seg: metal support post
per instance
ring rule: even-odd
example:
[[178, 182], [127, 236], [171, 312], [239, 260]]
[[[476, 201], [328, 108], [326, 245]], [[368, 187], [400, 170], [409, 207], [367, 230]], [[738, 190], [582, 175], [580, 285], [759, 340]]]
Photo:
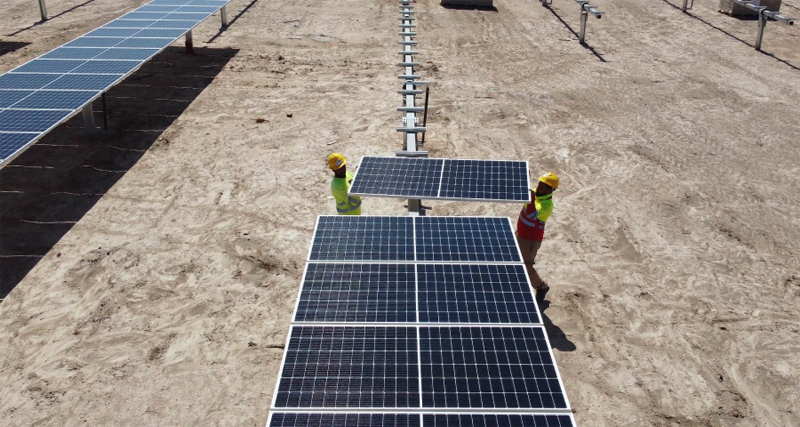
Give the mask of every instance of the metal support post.
[[763, 13], [759, 13], [758, 17], [758, 21], [759, 25], [756, 41], [754, 46], [756, 50], [761, 51], [762, 42], [765, 29], [767, 22], [767, 17]]
[[45, 0], [38, 0], [40, 11], [42, 21], [47, 21], [48, 17]]
[[690, 0], [683, 0], [683, 4], [681, 8], [681, 11], [685, 13], [686, 12], [689, 10], [691, 10], [693, 7], [694, 0], [691, 0], [691, 2], [690, 4]]
[[96, 131], [94, 116], [92, 105], [93, 104], [89, 103], [83, 108], [82, 113], [84, 121], [84, 126], [87, 132], [92, 133]]
[[226, 6], [222, 6], [221, 11], [220, 9], [221, 17], [221, 24], [223, 28], [227, 27], [229, 24], [228, 19]]
[[189, 30], [185, 35], [185, 53], [188, 55], [195, 55], [195, 53], [193, 49], [193, 37], [192, 30]]
[[579, 40], [581, 44], [585, 44], [586, 23], [587, 23], [589, 13], [598, 19], [600, 19], [604, 13], [604, 12], [597, 10], [597, 6], [591, 5], [588, 0], [575, 0], [581, 7], [580, 30], [579, 36]]
[[780, 23], [787, 25], [794, 25], [795, 19], [793, 18], [782, 15], [777, 11], [769, 11], [766, 7], [755, 4], [751, 1], [747, 0], [733, 0], [734, 3], [745, 7], [758, 13], [759, 28], [756, 41], [754, 46], [756, 50], [761, 51], [761, 50], [765, 28], [767, 24], [768, 19], [773, 19]]
[[585, 37], [587, 20], [588, 16], [588, 12], [584, 9], [581, 9], [580, 24], [579, 42], [582, 44], [585, 44]]
[[102, 97], [103, 116], [103, 120], [104, 130], [108, 130], [107, 115], [107, 111], [106, 94], [107, 93], [103, 92]]

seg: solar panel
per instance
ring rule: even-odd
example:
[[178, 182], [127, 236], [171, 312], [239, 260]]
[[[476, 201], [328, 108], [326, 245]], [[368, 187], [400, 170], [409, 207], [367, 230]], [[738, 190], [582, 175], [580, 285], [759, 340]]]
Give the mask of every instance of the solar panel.
[[419, 322], [446, 323], [540, 323], [537, 307], [523, 265], [439, 264], [418, 264], [418, 268]]
[[309, 263], [304, 278], [295, 318], [299, 322], [416, 322], [415, 271], [413, 265], [405, 264], [327, 264]]
[[66, 47], [98, 47], [96, 48], [105, 47], [112, 47], [124, 40], [124, 38], [116, 37], [80, 37], [64, 45]]
[[73, 111], [80, 108], [97, 96], [97, 91], [56, 91], [40, 90], [14, 105], [14, 108], [29, 109], [64, 109]]
[[138, 61], [116, 60], [93, 60], [87, 62], [71, 71], [74, 74], [111, 74], [124, 75], [143, 64]]
[[439, 197], [445, 199], [461, 199], [480, 200], [485, 199], [530, 202], [530, 196], [527, 162], [518, 161], [486, 161], [464, 160], [446, 160]]
[[364, 157], [361, 162], [350, 190], [350, 194], [369, 195], [397, 195], [420, 198], [437, 198], [444, 160], [440, 159], [410, 158]]
[[83, 60], [54, 60], [38, 59], [27, 63], [12, 71], [15, 73], [56, 73], [58, 74], [67, 73], [87, 62]]
[[274, 406], [281, 408], [343, 407], [352, 408], [400, 408], [419, 407], [419, 378], [416, 328], [410, 327], [354, 327], [292, 326]]
[[425, 408], [506, 408], [545, 409], [569, 409], [542, 326], [528, 327], [427, 327], [419, 329], [420, 339], [422, 402]]
[[153, 56], [159, 52], [159, 49], [146, 49], [124, 48], [111, 48], [96, 56], [95, 58], [101, 60], [138, 60], [143, 61]]
[[107, 88], [122, 77], [119, 75], [104, 74], [94, 75], [90, 75], [66, 74], [44, 88], [50, 90], [56, 89], [67, 90], [92, 90], [96, 92]]
[[9, 73], [0, 75], [0, 89], [39, 89], [49, 84], [61, 76], [57, 74], [24, 74]]
[[106, 48], [76, 48], [60, 47], [41, 56], [40, 58], [49, 59], [73, 59], [77, 60], [81, 59], [86, 60], [91, 59], [97, 56], [107, 50]]
[[141, 38], [151, 37], [160, 38], [171, 38], [175, 39], [183, 35], [188, 30], [182, 29], [145, 29], [136, 33], [134, 37]]
[[40, 133], [10, 133], [0, 132], [0, 159], [5, 159], [9, 158], [17, 152], [24, 146], [37, 138]]
[[536, 427], [571, 427], [575, 426], [574, 420], [571, 415], [550, 415], [528, 414], [423, 414], [423, 426], [428, 427], [519, 427], [523, 426]]
[[40, 133], [45, 131], [71, 114], [73, 111], [55, 110], [7, 110], [0, 111], [0, 132], [23, 132]]
[[170, 45], [175, 40], [172, 38], [128, 38], [120, 43], [115, 47], [120, 48], [155, 48], [160, 49]]
[[34, 93], [34, 91], [16, 90], [0, 90], [0, 109], [6, 108], [10, 107], [19, 101], [30, 95]]
[[498, 262], [522, 262], [521, 256], [517, 247], [510, 223], [507, 218], [485, 217], [417, 217], [415, 222], [416, 244], [416, 256], [418, 261]]
[[117, 19], [106, 24], [101, 28], [146, 28], [153, 24], [153, 21], [143, 20], [131, 20]]
[[320, 216], [311, 249], [309, 259], [313, 261], [410, 261], [414, 260], [413, 233], [413, 218], [409, 217], [332, 216]]
[[386, 414], [364, 413], [352, 413], [348, 414], [342, 413], [333, 414], [315, 413], [273, 413], [267, 425], [269, 427], [329, 427], [333, 426], [338, 427], [420, 427], [420, 414]]
[[126, 20], [146, 20], [153, 21], [165, 18], [170, 12], [142, 11], [137, 10], [129, 13], [120, 18]]
[[354, 195], [430, 199], [461, 200], [488, 200], [510, 202], [530, 202], [530, 195], [527, 168], [527, 162], [515, 161], [498, 161], [466, 160], [364, 156], [360, 164], [349, 192]]
[[165, 20], [161, 21], [157, 21], [153, 23], [148, 28], [160, 28], [183, 29], [188, 29], [192, 28], [197, 25], [200, 21], [168, 21]]
[[109, 28], [100, 28], [90, 32], [83, 37], [129, 37], [135, 34], [141, 30], [137, 29], [131, 29]]

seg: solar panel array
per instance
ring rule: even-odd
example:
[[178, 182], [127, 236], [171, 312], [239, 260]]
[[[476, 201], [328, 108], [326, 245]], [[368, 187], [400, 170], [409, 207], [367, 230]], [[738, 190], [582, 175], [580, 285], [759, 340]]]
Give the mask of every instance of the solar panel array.
[[426, 217], [320, 216], [316, 226], [267, 426], [574, 426], [574, 420], [530, 284], [508, 218], [478, 217]]
[[227, 4], [231, 0], [155, 0], [0, 76], [0, 165], [4, 165], [45, 134], [66, 120], [130, 74], [155, 55]]
[[499, 161], [388, 157], [364, 156], [356, 173], [349, 193], [353, 195], [429, 199], [522, 202], [530, 202], [528, 166], [526, 161]]

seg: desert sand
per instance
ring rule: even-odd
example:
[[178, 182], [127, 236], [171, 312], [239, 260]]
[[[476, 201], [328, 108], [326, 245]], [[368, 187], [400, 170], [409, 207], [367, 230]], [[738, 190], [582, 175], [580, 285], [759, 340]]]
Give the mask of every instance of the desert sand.
[[[800, 29], [768, 24], [763, 54], [753, 49], [757, 23], [718, 14], [716, 0], [697, 0], [690, 17], [679, 12], [679, 0], [596, 0], [607, 16], [589, 22], [586, 49], [577, 42], [579, 7], [570, 0], [555, 0], [551, 11], [534, 1], [495, 0], [496, 11], [444, 9], [434, 0], [417, 1], [420, 74], [432, 83], [426, 147], [432, 157], [529, 160], [534, 173], [554, 170], [562, 179], [536, 268], [552, 287], [544, 313], [555, 354], [579, 426], [800, 426]], [[399, 104], [397, 2], [393, 0], [234, 0], [228, 8], [232, 24], [222, 33], [216, 16], [194, 30], [195, 56], [186, 56], [179, 41], [107, 94], [108, 130], [88, 137], [79, 116], [56, 130], [0, 171], [2, 300], [0, 306], [0, 424], [7, 426], [261, 426], [265, 424], [316, 215], [335, 213], [325, 158], [332, 151], [343, 152], [354, 165], [363, 155], [391, 155], [401, 148]], [[5, 72], [142, 4], [145, 0], [47, 0], [52, 19], [40, 24], [34, 0], [2, 0], [0, 72]], [[517, 219], [519, 204], [428, 202], [434, 215], [500, 215]], [[405, 215], [403, 200], [364, 199], [363, 214]], [[800, 18], [799, 0], [784, 0], [783, 11]], [[94, 104], [100, 125], [102, 105]]]

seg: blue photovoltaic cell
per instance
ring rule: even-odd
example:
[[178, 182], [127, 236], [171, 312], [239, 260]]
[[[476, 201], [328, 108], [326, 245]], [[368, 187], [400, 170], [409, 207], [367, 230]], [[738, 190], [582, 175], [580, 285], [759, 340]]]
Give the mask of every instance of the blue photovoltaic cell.
[[60, 109], [75, 110], [80, 108], [99, 94], [95, 91], [56, 91], [40, 90], [15, 105], [14, 108], [35, 109]]
[[91, 32], [83, 37], [128, 37], [135, 34], [140, 30], [133, 28], [134, 29], [126, 28], [100, 28]]
[[50, 59], [92, 59], [108, 49], [105, 48], [71, 48], [61, 47], [41, 56], [41, 58]]
[[124, 40], [123, 38], [113, 37], [80, 37], [64, 45], [64, 46], [69, 47], [103, 47], [105, 48], [112, 47]]
[[162, 19], [170, 13], [168, 12], [147, 12], [135, 11], [126, 14], [119, 18], [119, 20], [148, 20], [153, 21], [157, 20]]
[[106, 51], [96, 57], [96, 59], [101, 60], [115, 59], [122, 60], [145, 60], [157, 53], [159, 49], [145, 49], [123, 48], [114, 48]]
[[36, 59], [12, 71], [15, 73], [66, 73], [78, 67], [87, 61], [81, 60], [57, 60]]
[[522, 264], [506, 265], [461, 264], [418, 264], [418, 268], [419, 322], [448, 323], [540, 323], [536, 304]]
[[215, 6], [219, 8], [219, 7], [223, 6], [226, 2], [227, 1], [219, 0], [193, 0], [188, 3], [188, 5], [195, 6]]
[[34, 93], [34, 91], [18, 90], [0, 90], [0, 109], [10, 107], [19, 101], [28, 96]]
[[309, 413], [273, 413], [270, 421], [267, 427], [420, 427], [420, 414], [367, 414], [363, 413], [355, 414], [345, 414], [341, 413], [335, 414]]
[[87, 62], [83, 65], [73, 70], [71, 73], [94, 74], [114, 74], [121, 75], [126, 74], [142, 64], [138, 61], [122, 61], [118, 60], [114, 61], [111, 60], [107, 61], [94, 60]]
[[367, 157], [363, 158], [349, 192], [355, 195], [373, 195], [396, 196], [419, 198], [436, 198], [438, 194], [444, 160], [440, 159], [383, 157]]
[[189, 29], [195, 26], [200, 21], [157, 21], [152, 24], [149, 28], [161, 28], [184, 29]]
[[39, 133], [21, 134], [23, 133], [0, 133], [0, 160], [6, 159], [39, 136]]
[[146, 28], [150, 26], [154, 21], [142, 20], [118, 20], [120, 19], [109, 22], [102, 28]]
[[416, 217], [415, 221], [416, 237], [416, 256], [418, 261], [449, 261], [472, 262], [522, 262], [508, 218], [486, 217]]
[[128, 38], [115, 47], [120, 48], [154, 48], [161, 49], [169, 45], [173, 42], [174, 38]]
[[179, 6], [189, 4], [191, 0], [155, 0], [149, 3], [151, 5], [177, 5]]
[[57, 74], [28, 74], [8, 73], [0, 76], [0, 89], [39, 89], [49, 84], [61, 76]]
[[526, 162], [518, 161], [487, 161], [465, 160], [453, 160], [447, 159], [445, 164], [439, 197], [449, 199], [466, 199], [479, 200], [484, 199], [495, 200], [518, 201], [526, 202], [530, 200], [530, 191], [528, 187], [528, 172]]
[[556, 368], [542, 326], [526, 327], [420, 327], [420, 342], [422, 390], [422, 402], [424, 408], [486, 408], [569, 409], [558, 378]]
[[571, 415], [497, 414], [423, 414], [423, 426], [428, 427], [574, 427], [575, 424]]
[[320, 216], [310, 255], [310, 260], [315, 261], [410, 261], [414, 259], [413, 236], [413, 218], [409, 217], [330, 216]]
[[216, 12], [220, 8], [215, 6], [206, 7], [190, 6], [182, 7], [177, 12], [196, 13], [203, 13], [210, 14]]
[[44, 132], [57, 123], [72, 113], [72, 111], [65, 111], [61, 110], [55, 111], [29, 110], [4, 110], [0, 112], [0, 131], [11, 132]]
[[119, 75], [108, 75], [68, 74], [63, 76], [46, 87], [49, 90], [57, 89], [68, 90], [84, 90], [103, 91], [122, 77]]
[[143, 6], [136, 10], [136, 12], [172, 12], [178, 10], [181, 6], [166, 6], [152, 5], [148, 4], [148, 5]]
[[177, 13], [171, 13], [163, 19], [168, 20], [179, 20], [192, 21], [199, 22], [203, 20], [208, 16], [204, 13], [189, 13], [179, 12]]
[[144, 29], [137, 33], [136, 33], [135, 37], [140, 38], [147, 37], [162, 38], [177, 38], [184, 34], [188, 30], [180, 29]]
[[419, 407], [419, 377], [416, 327], [363, 327], [293, 326], [286, 349], [285, 362], [279, 380], [275, 406], [281, 408], [314, 408], [326, 407], [349, 408], [410, 408]]
[[415, 285], [415, 273], [414, 266], [410, 264], [345, 264], [309, 263], [304, 279], [295, 321], [303, 322], [416, 322]]

